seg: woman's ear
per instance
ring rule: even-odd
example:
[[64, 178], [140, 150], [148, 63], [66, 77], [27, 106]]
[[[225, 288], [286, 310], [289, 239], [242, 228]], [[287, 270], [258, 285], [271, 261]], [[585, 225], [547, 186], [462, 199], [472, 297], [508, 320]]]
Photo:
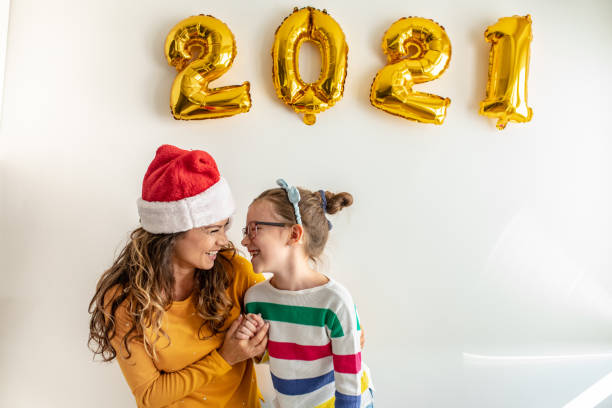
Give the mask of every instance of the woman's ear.
[[290, 235], [288, 243], [291, 245], [301, 242], [302, 238], [304, 235], [304, 231], [303, 226], [298, 224], [295, 224], [291, 226]]

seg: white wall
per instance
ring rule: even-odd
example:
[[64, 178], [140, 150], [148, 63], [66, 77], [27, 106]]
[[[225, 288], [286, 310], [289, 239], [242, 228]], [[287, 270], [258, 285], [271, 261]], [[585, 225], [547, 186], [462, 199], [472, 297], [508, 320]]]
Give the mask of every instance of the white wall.
[[7, 42], [10, 1], [8, 0], [0, 0], [0, 111], [2, 107], [2, 92], [4, 81], [4, 74]]
[[[612, 3], [608, 1], [463, 1], [412, 2], [294, 1], [49, 1], [15, 0], [11, 2], [0, 150], [0, 407], [130, 407], [134, 403], [117, 366], [94, 363], [86, 345], [89, 317], [86, 310], [97, 280], [138, 221], [135, 204], [144, 172], [158, 145], [168, 143], [211, 152], [234, 190], [239, 206], [232, 238], [236, 243], [249, 201], [279, 177], [306, 187], [353, 192], [356, 204], [336, 217], [326, 263], [330, 273], [352, 291], [368, 334], [364, 360], [371, 366], [380, 407], [561, 407], [578, 396], [612, 370], [612, 179], [609, 119], [611, 111]], [[345, 31], [350, 50], [345, 97], [309, 128], [276, 97], [272, 85], [270, 52], [274, 31], [295, 5], [326, 8]], [[230, 118], [206, 121], [174, 121], [168, 109], [169, 89], [176, 72], [164, 62], [163, 43], [168, 30], [181, 19], [199, 13], [211, 14], [227, 23], [237, 39], [238, 54], [232, 68], [216, 85], [251, 82], [252, 111]], [[370, 82], [385, 60], [379, 46], [383, 33], [398, 18], [411, 15], [431, 18], [444, 25], [454, 49], [449, 69], [439, 80], [418, 88], [453, 99], [443, 126], [422, 125], [393, 117], [369, 106]], [[489, 47], [482, 32], [500, 17], [529, 13], [534, 21], [528, 96], [535, 115], [529, 124], [511, 124], [500, 133], [492, 120], [478, 115], [478, 103], [484, 98]]]

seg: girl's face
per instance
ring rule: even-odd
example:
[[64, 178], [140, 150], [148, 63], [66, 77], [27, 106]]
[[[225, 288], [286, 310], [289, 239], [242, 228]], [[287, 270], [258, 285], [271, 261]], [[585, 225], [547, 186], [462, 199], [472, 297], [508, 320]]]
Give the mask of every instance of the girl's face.
[[[256, 273], [269, 272], [275, 273], [284, 269], [285, 262], [289, 254], [290, 248], [288, 244], [290, 237], [290, 228], [281, 226], [261, 225], [256, 226], [252, 223], [260, 222], [283, 223], [284, 221], [275, 213], [273, 205], [268, 201], [264, 199], [260, 199], [251, 204], [248, 210], [246, 223], [252, 227], [250, 236], [246, 234], [241, 242], [248, 250], [251, 255], [251, 262]], [[253, 230], [255, 230], [255, 236], [253, 237]]]
[[196, 269], [208, 270], [213, 267], [218, 251], [226, 246], [228, 242], [226, 231], [229, 223], [229, 219], [225, 219], [211, 225], [195, 228], [188, 231], [177, 240], [174, 247], [173, 260], [173, 264], [180, 269]]

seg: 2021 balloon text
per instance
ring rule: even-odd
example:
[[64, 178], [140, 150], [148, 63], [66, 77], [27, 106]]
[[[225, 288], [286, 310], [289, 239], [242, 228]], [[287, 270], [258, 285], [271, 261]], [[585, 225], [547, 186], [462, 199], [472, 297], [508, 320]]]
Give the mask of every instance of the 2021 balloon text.
[[[342, 98], [347, 70], [348, 45], [341, 27], [326, 11], [306, 7], [297, 9], [283, 21], [276, 31], [272, 48], [273, 68], [273, 84], [278, 97], [298, 114], [302, 114], [304, 123], [311, 125], [316, 122], [316, 115], [331, 107]], [[248, 80], [241, 85], [209, 88], [209, 83], [223, 75], [231, 66], [236, 55], [236, 45], [233, 33], [220, 19], [207, 15], [198, 15], [182, 20], [168, 34], [165, 44], [165, 53], [168, 63], [179, 71], [171, 87], [170, 106], [174, 118], [184, 120], [218, 118], [248, 112], [251, 106], [250, 85]], [[383, 35], [382, 48], [388, 62], [375, 76], [371, 87], [370, 101], [373, 106], [388, 113], [423, 123], [443, 124], [450, 102], [449, 98], [413, 90], [413, 85], [429, 82], [441, 76], [448, 67], [451, 59], [451, 43], [443, 27], [432, 20], [418, 17], [399, 18]], [[485, 29], [485, 40], [490, 43], [488, 78], [485, 99], [481, 102], [479, 113], [485, 116], [497, 118], [497, 129], [504, 129], [508, 122], [528, 122], [532, 116], [532, 110], [527, 104], [527, 84], [531, 35], [531, 17], [527, 15], [500, 18], [497, 23]], [[322, 57], [321, 74], [315, 83], [305, 83], [300, 77], [298, 60], [300, 48], [304, 41], [311, 41], [319, 47]]]

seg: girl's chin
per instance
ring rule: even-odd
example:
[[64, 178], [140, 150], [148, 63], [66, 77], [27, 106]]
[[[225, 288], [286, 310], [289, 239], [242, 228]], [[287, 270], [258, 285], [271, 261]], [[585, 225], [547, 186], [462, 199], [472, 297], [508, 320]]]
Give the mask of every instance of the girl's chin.
[[263, 272], [263, 266], [262, 264], [257, 257], [256, 257], [251, 260], [252, 266], [253, 264], [253, 269], [255, 273], [259, 274]]

